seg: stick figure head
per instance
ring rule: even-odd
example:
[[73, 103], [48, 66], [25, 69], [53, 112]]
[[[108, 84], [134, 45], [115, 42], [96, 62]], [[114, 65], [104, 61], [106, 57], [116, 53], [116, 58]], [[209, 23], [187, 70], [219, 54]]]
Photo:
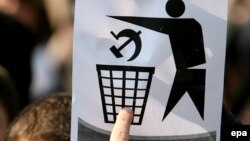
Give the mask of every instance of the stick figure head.
[[185, 11], [185, 5], [183, 1], [181, 0], [168, 0], [167, 4], [166, 5], [166, 12], [170, 15], [168, 16], [174, 17], [178, 17], [182, 16]]

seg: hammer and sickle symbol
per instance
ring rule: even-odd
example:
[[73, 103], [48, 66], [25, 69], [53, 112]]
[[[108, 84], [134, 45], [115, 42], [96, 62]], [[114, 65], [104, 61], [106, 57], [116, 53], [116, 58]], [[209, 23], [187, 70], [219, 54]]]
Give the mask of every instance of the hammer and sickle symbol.
[[135, 51], [131, 58], [126, 61], [131, 61], [135, 59], [139, 54], [141, 50], [142, 42], [141, 44], [141, 39], [139, 35], [141, 34], [141, 31], [135, 32], [134, 30], [128, 29], [124, 29], [126, 30], [123, 30], [116, 35], [115, 35], [113, 31], [111, 31], [111, 33], [116, 40], [117, 40], [122, 37], [128, 37], [129, 39], [119, 47], [117, 48], [113, 45], [110, 49], [111, 51], [116, 57], [117, 58], [123, 57], [122, 53], [121, 55], [121, 50], [125, 48], [129, 43], [133, 41], [135, 44]]

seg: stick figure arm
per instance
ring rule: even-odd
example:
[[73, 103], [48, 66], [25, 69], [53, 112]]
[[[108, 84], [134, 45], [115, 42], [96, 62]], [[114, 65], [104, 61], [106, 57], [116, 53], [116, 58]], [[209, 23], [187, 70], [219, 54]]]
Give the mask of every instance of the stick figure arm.
[[157, 18], [152, 18], [136, 17], [127, 17], [113, 16], [109, 16], [109, 17], [126, 22], [140, 26], [144, 27], [145, 28], [153, 30], [157, 32], [162, 32], [160, 33], [168, 34], [176, 28], [175, 20], [171, 19]]

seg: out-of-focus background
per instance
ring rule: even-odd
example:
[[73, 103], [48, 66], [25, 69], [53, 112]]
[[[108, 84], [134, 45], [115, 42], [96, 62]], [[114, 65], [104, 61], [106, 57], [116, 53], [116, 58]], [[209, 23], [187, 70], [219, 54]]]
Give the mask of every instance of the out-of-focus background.
[[52, 93], [57, 92], [66, 92], [71, 93], [71, 65], [72, 39], [74, 11], [74, 0], [0, 0], [0, 141], [3, 141], [6, 129], [18, 113], [26, 106], [33, 101]]
[[227, 47], [226, 64], [225, 71], [224, 94], [224, 104], [227, 110], [231, 111], [239, 120], [242, 124], [246, 124], [250, 125], [250, 0], [229, 0], [229, 5], [228, 26]]
[[[74, 11], [74, 0], [0, 0], [0, 141], [3, 141], [6, 128], [15, 117], [27, 104], [44, 96], [56, 92], [71, 92], [72, 39]], [[229, 0], [229, 10], [227, 52], [226, 60], [225, 77], [224, 104], [225, 108], [231, 112], [243, 124], [250, 124], [250, 0]]]

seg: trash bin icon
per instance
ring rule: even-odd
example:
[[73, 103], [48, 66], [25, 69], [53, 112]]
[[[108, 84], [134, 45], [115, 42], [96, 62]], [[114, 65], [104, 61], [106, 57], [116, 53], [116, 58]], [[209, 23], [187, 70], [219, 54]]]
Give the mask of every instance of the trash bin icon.
[[143, 118], [146, 105], [150, 89], [152, 79], [155, 69], [154, 67], [148, 67], [126, 66], [102, 65], [97, 64], [97, 68], [100, 90], [103, 109], [104, 119], [105, 123], [115, 123], [118, 114], [121, 108], [126, 107], [133, 109], [134, 115], [132, 125], [141, 125]]

